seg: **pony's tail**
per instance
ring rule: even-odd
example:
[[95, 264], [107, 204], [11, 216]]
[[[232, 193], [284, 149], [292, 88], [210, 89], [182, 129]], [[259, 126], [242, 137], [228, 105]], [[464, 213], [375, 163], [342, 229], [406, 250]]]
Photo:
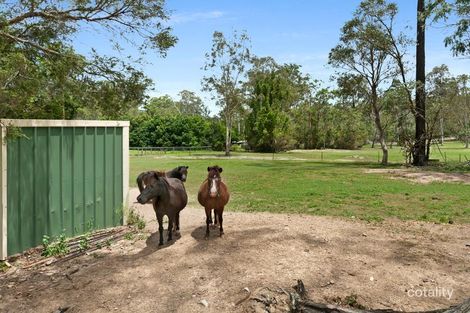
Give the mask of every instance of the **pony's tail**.
[[146, 172], [141, 172], [143, 173], [139, 174], [136, 181], [137, 181], [137, 184], [140, 192], [142, 192], [144, 188], [143, 183], [143, 178], [146, 174]]

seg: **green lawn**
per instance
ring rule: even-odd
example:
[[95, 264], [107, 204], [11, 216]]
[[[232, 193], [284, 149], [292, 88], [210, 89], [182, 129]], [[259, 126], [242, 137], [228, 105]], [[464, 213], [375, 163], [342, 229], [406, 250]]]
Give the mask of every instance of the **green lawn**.
[[[198, 187], [205, 178], [207, 166], [218, 164], [224, 168], [222, 175], [231, 190], [232, 198], [226, 209], [237, 211], [259, 211], [282, 212], [354, 217], [370, 221], [378, 221], [390, 217], [446, 223], [450, 221], [461, 223], [470, 223], [470, 186], [456, 183], [434, 183], [427, 185], [415, 184], [404, 180], [390, 179], [384, 174], [364, 174], [365, 169], [378, 167], [376, 154], [378, 150], [369, 148], [357, 151], [323, 151], [323, 162], [321, 158], [321, 151], [304, 151], [284, 153], [274, 155], [270, 154], [248, 153], [234, 153], [232, 158], [221, 157], [221, 153], [203, 152], [190, 154], [179, 152], [174, 154], [137, 156], [131, 156], [131, 187], [135, 185], [135, 177], [142, 171], [150, 169], [169, 169], [181, 165], [189, 165], [189, 177], [186, 184], [191, 206], [199, 206], [196, 199]], [[443, 146], [448, 158], [467, 153], [470, 160], [470, 149], [464, 150], [461, 143], [450, 143]], [[399, 160], [400, 148], [392, 148], [391, 160]]]

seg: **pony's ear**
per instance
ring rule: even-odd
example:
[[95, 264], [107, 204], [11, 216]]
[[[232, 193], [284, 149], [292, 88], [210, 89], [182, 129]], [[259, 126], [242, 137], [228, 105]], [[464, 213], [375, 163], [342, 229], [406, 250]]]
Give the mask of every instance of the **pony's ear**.
[[211, 167], [208, 167], [207, 169], [208, 173], [211, 169]]
[[185, 166], [187, 170], [188, 168], [189, 170], [189, 166]]
[[223, 168], [219, 167], [221, 168], [218, 169], [220, 174], [221, 172], [222, 174]]
[[158, 180], [159, 177], [157, 172], [153, 172], [154, 177]]

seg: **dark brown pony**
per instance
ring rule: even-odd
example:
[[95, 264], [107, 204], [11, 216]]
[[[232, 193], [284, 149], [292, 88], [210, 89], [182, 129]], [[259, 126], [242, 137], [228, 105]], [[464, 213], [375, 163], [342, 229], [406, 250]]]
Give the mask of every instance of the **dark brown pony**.
[[205, 208], [207, 229], [206, 227], [206, 238], [209, 237], [209, 225], [212, 223], [211, 214], [212, 209], [216, 217], [216, 223], [219, 222], [220, 226], [220, 236], [224, 234], [223, 227], [223, 212], [225, 205], [229, 202], [230, 195], [227, 187], [221, 178], [220, 174], [223, 170], [222, 168], [216, 165], [217, 166], [208, 167], [208, 177], [201, 185], [198, 194], [198, 202]]
[[143, 172], [138, 175], [137, 180], [137, 184], [139, 188], [139, 191], [142, 192], [147, 184], [148, 184], [149, 180], [151, 180], [154, 174], [154, 173], [158, 173], [169, 178], [176, 178], [182, 181], [182, 182], [186, 182], [188, 171], [189, 166], [179, 166], [167, 172], [149, 171]]
[[138, 203], [144, 204], [151, 199], [152, 199], [154, 211], [155, 211], [159, 227], [159, 245], [163, 245], [163, 219], [164, 215], [167, 215], [169, 220], [168, 227], [168, 241], [172, 241], [172, 236], [173, 226], [175, 226], [177, 232], [179, 229], [179, 212], [184, 209], [187, 204], [188, 197], [184, 186], [180, 179], [172, 178], [167, 178], [163, 172], [154, 172], [152, 176], [148, 178], [148, 183], [141, 193], [137, 198]]

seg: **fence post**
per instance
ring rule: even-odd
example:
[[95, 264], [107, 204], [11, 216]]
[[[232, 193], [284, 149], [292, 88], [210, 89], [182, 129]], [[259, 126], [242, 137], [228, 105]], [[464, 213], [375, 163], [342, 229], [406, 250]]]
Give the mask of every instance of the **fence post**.
[[1, 190], [0, 195], [0, 260], [5, 260], [7, 257], [7, 199], [7, 142], [6, 136], [7, 132], [6, 128], [3, 124], [0, 129], [0, 147], [1, 151], [0, 164], [0, 186]]
[[321, 161], [323, 161], [323, 151], [321, 151]]
[[123, 225], [127, 225], [127, 216], [128, 198], [129, 176], [129, 126], [124, 126], [122, 133], [122, 142], [123, 152], [122, 159], [123, 165], [122, 163], [123, 169], [122, 167], [123, 173], [123, 202], [122, 208], [123, 220]]
[[380, 151], [377, 152], [378, 157], [377, 161], [378, 159], [378, 163], [380, 163]]

